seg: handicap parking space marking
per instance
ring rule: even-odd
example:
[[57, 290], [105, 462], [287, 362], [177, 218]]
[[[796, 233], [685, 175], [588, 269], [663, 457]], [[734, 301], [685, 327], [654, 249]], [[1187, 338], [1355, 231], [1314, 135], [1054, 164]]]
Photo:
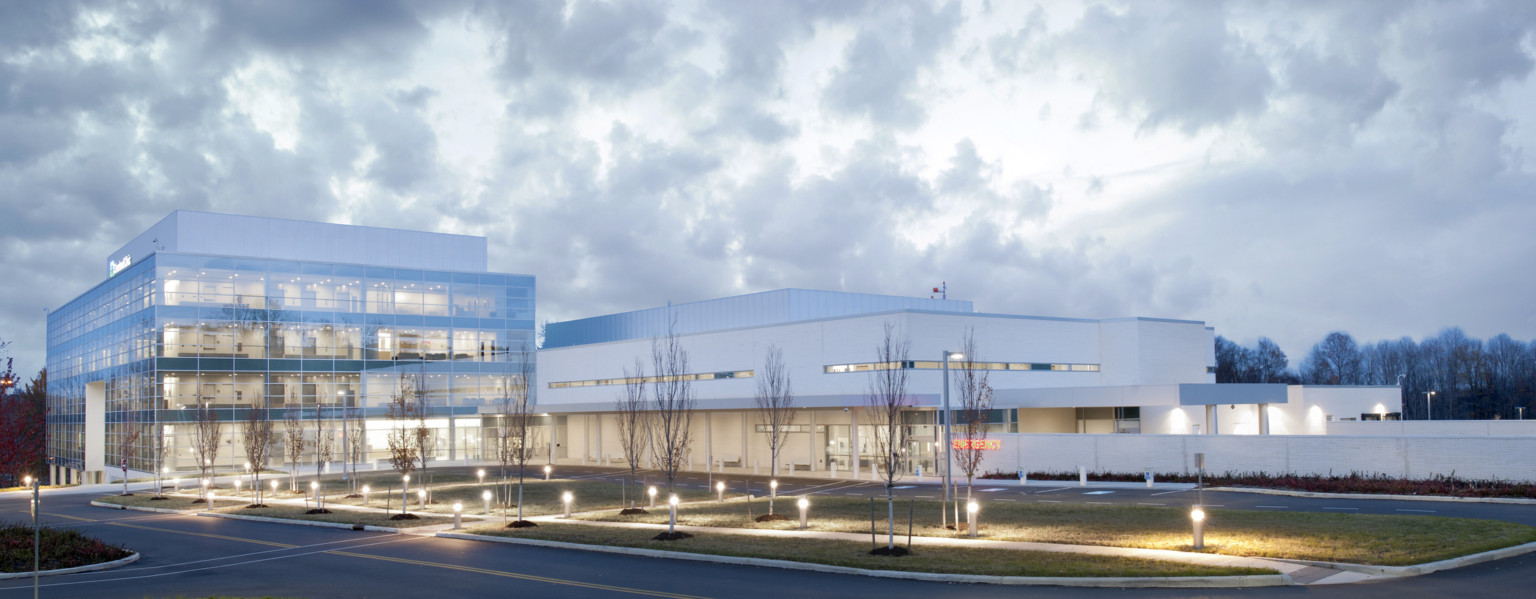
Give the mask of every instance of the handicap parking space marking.
[[1101, 490], [1099, 491], [1091, 491], [1083, 493], [1085, 495], [1102, 495], [1111, 494], [1115, 491]]
[[1004, 491], [1007, 489], [999, 488], [985, 488], [987, 489], [982, 489], [978, 492], [997, 492]]
[[916, 486], [914, 485], [903, 485], [899, 486], [895, 486], [892, 488], [896, 490], [909, 489], [916, 488]]

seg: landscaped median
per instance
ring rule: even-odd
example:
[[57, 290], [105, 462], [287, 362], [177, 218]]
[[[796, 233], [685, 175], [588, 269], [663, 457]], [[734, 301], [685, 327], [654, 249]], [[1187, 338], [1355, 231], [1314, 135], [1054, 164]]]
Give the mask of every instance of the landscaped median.
[[541, 521], [536, 528], [508, 529], [498, 525], [474, 526], [460, 532], [464, 534], [700, 554], [785, 561], [878, 571], [917, 572], [973, 576], [1086, 578], [1091, 577], [1142, 578], [1248, 576], [1276, 575], [1273, 569], [1217, 566], [1121, 556], [1004, 549], [979, 544], [973, 547], [933, 547], [915, 550], [910, 556], [898, 558], [869, 555], [869, 544], [861, 541], [737, 534], [697, 535], [691, 538], [665, 542], [653, 540], [657, 530], [645, 528], [625, 528], [563, 522]]
[[[1439, 517], [1265, 512], [1207, 509], [1203, 551], [1225, 555], [1395, 566], [1432, 562], [1536, 541], [1536, 528], [1507, 522]], [[979, 514], [980, 539], [1190, 551], [1191, 529], [1188, 510], [1163, 507], [998, 502], [986, 504]], [[679, 507], [678, 524], [704, 527], [789, 530], [799, 528], [794, 498], [782, 497], [777, 502], [778, 512], [795, 519], [757, 522], [754, 517], [766, 513], [766, 501], [753, 501], [750, 515], [745, 501], [687, 503]], [[872, 525], [869, 500], [812, 496], [809, 517], [809, 530], [868, 534]], [[939, 527], [938, 502], [917, 500], [909, 506], [917, 516], [912, 529], [914, 536], [959, 537], [965, 534]], [[650, 514], [625, 516], [613, 511], [588, 512], [574, 516], [585, 521], [667, 523], [667, 510], [653, 510]], [[875, 502], [875, 528], [883, 533], [886, 526], [884, 501]], [[898, 531], [906, 532], [908, 500], [898, 501]]]
[[[39, 570], [42, 576], [106, 568], [129, 563], [137, 559], [138, 555], [122, 547], [109, 544], [71, 529], [57, 529], [45, 527], [36, 532], [40, 535]], [[33, 538], [35, 530], [29, 525], [0, 522], [0, 579], [13, 578], [31, 574], [34, 564]]]
[[437, 516], [422, 516], [416, 519], [390, 520], [392, 513], [374, 510], [338, 508], [325, 513], [311, 514], [307, 512], [313, 507], [301, 504], [295, 505], [268, 498], [266, 507], [254, 508], [248, 507], [251, 497], [240, 498], [215, 496], [214, 504], [210, 507], [196, 501], [196, 495], [166, 494], [163, 500], [156, 500], [150, 495], [114, 495], [97, 498], [94, 503], [99, 505], [120, 506], [137, 509], [151, 508], [191, 513], [204, 512], [312, 522], [320, 522], [384, 528], [408, 528], [452, 523], [452, 518]]

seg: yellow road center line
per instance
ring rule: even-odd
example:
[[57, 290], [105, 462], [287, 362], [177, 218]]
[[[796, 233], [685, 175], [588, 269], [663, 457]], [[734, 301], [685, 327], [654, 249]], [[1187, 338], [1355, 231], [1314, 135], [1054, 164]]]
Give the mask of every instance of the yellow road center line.
[[51, 516], [86, 522], [96, 522], [97, 520], [86, 518], [62, 514], [43, 512], [43, 515]]
[[113, 522], [108, 525], [153, 531], [204, 537], [265, 545], [286, 548], [292, 548], [299, 547], [296, 545], [286, 544], [252, 539], [206, 533], [193, 532], [159, 528]]
[[641, 595], [679, 599], [704, 599], [697, 596], [599, 584], [522, 574], [450, 564], [341, 551], [330, 551], [326, 553], [344, 556], [455, 570], [553, 584]]

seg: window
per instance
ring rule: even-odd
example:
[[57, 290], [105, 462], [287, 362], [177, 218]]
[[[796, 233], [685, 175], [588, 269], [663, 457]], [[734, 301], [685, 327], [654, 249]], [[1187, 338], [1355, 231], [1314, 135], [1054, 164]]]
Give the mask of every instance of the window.
[[[549, 382], [548, 387], [552, 389], [599, 386], [622, 385], [630, 383], [639, 383], [646, 384], [660, 382], [664, 379], [671, 380], [673, 377], [646, 376], [648, 377], [638, 377], [601, 379], [578, 381], [571, 381]], [[739, 378], [750, 378], [754, 376], [754, 371], [750, 370], [741, 371], [726, 371], [722, 372], [686, 374], [679, 376], [677, 380], [688, 381], [700, 381]]]
[[[1096, 372], [1100, 371], [1100, 364], [1033, 363], [979, 362], [973, 365], [979, 370], [1018, 371]], [[830, 374], [856, 372], [866, 372], [896, 368], [923, 370], [936, 370], [944, 368], [941, 361], [907, 361], [900, 362], [836, 364], [824, 366], [824, 373]], [[959, 362], [951, 362], [950, 369], [959, 368]]]

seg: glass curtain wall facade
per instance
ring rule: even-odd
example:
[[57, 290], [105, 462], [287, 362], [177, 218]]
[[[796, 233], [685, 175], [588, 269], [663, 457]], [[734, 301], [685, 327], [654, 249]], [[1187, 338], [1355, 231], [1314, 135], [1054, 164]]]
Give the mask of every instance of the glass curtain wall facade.
[[[86, 469], [87, 405], [102, 402], [104, 466], [114, 470], [125, 458], [132, 469], [150, 472], [157, 460], [156, 431], [165, 433], [164, 467], [172, 471], [196, 469], [192, 438], [196, 406], [203, 401], [218, 411], [223, 441], [217, 466], [220, 471], [244, 462], [239, 424], [251, 409], [263, 410], [275, 422], [275, 438], [282, 443], [284, 413], [297, 410], [311, 436], [317, 421], [334, 430], [339, 445], [342, 417], [366, 419], [366, 461], [385, 460], [386, 407], [404, 375], [423, 388], [437, 459], [482, 459], [480, 407], [494, 404], [516, 380], [522, 360], [533, 360], [535, 282], [533, 276], [427, 270], [158, 252], [115, 275], [48, 316], [49, 452], [55, 466]], [[273, 447], [274, 467], [284, 458], [280, 447]]]

